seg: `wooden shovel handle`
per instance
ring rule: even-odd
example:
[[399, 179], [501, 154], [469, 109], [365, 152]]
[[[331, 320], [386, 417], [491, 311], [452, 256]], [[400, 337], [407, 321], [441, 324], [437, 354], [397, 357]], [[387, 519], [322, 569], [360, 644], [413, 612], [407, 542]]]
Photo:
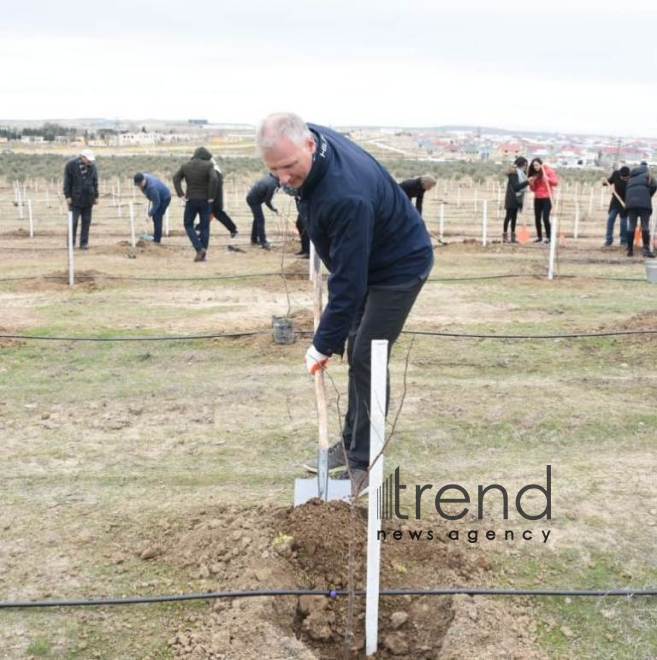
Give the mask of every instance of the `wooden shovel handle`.
[[[324, 373], [321, 369], [315, 372], [315, 392], [318, 416], [319, 446], [320, 450], [325, 449], [327, 450], [329, 446], [328, 435], [328, 420], [325, 385]], [[314, 330], [317, 330], [321, 318], [322, 308], [322, 290], [321, 263], [316, 251], [313, 250], [313, 270], [314, 298], [313, 302], [314, 322]]]

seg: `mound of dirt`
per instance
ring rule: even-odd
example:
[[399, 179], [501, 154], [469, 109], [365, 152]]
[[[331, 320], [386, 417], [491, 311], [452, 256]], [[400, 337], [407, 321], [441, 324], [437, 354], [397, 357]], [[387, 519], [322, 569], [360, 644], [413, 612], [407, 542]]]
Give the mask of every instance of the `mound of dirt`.
[[[341, 503], [312, 501], [301, 507], [284, 509], [263, 506], [247, 509], [216, 507], [202, 511], [182, 528], [174, 531], [175, 524], [163, 523], [159, 533], [137, 552], [144, 561], [161, 561], [187, 573], [194, 591], [225, 591], [285, 589], [340, 590], [365, 588], [366, 510]], [[205, 613], [195, 610], [170, 634], [169, 645], [176, 658], [246, 658], [250, 657], [320, 659], [364, 657], [364, 633], [365, 599], [360, 595], [331, 598], [324, 596], [233, 598], [215, 600]], [[531, 630], [536, 627], [525, 609], [507, 601], [409, 595], [380, 598], [378, 658], [443, 658], [484, 657], [539, 658]], [[489, 567], [477, 556], [468, 557], [445, 541], [417, 542], [405, 536], [405, 540], [382, 543], [381, 589], [407, 589], [484, 584]]]
[[[21, 287], [29, 291], [46, 291], [69, 289], [68, 271], [63, 270], [49, 273], [40, 277], [27, 282]], [[75, 271], [75, 286], [77, 290], [90, 291], [94, 291], [100, 288], [100, 282], [107, 276], [103, 273], [93, 269], [83, 270]]]

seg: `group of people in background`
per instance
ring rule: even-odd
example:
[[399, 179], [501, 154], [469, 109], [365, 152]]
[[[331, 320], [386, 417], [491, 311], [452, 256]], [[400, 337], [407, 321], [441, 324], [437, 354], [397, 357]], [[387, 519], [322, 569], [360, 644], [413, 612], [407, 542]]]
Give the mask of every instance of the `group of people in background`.
[[550, 219], [553, 203], [553, 189], [558, 186], [559, 182], [556, 172], [545, 164], [540, 158], [535, 158], [529, 163], [525, 157], [517, 157], [507, 174], [507, 184], [505, 196], [505, 215], [503, 227], [503, 243], [517, 243], [516, 230], [518, 214], [523, 210], [525, 193], [528, 189], [534, 192], [534, 212], [536, 235], [534, 242], [542, 242], [549, 243], [551, 239], [551, 226]]
[[[205, 261], [209, 247], [211, 218], [215, 218], [225, 227], [233, 239], [238, 233], [237, 227], [225, 210], [222, 172], [212, 155], [205, 147], [199, 147], [188, 162], [182, 165], [172, 178], [176, 195], [185, 200], [183, 225], [196, 254], [194, 261]], [[654, 258], [650, 243], [650, 219], [652, 211], [652, 198], [657, 190], [657, 182], [644, 162], [632, 170], [626, 166], [616, 169], [602, 183], [612, 189], [603, 248], [613, 247], [615, 220], [619, 218], [619, 244], [626, 248], [628, 257], [634, 255], [634, 235], [639, 224], [644, 257]], [[553, 191], [559, 184], [557, 173], [539, 158], [528, 160], [520, 155], [508, 171], [504, 205], [505, 210], [502, 239], [503, 243], [518, 243], [516, 228], [519, 213], [523, 210], [527, 191], [532, 191], [536, 235], [534, 242], [550, 243], [551, 237], [551, 214], [553, 206]], [[64, 175], [64, 195], [72, 216], [73, 243], [76, 244], [77, 228], [81, 224], [79, 249], [88, 249], [93, 206], [97, 204], [99, 195], [98, 176], [93, 152], [86, 149], [66, 164]], [[277, 178], [269, 174], [254, 183], [245, 198], [252, 215], [251, 244], [270, 251], [271, 245], [267, 239], [263, 206], [278, 214], [272, 199], [281, 186]], [[153, 223], [153, 242], [161, 243], [164, 216], [171, 202], [171, 192], [166, 184], [152, 174], [139, 171], [134, 177], [134, 183], [150, 202], [148, 214]], [[414, 200], [417, 211], [422, 215], [424, 194], [436, 186], [436, 179], [428, 174], [402, 181], [399, 185], [410, 200]], [[309, 254], [309, 239], [305, 221], [298, 208], [296, 226], [301, 244], [298, 256], [307, 258]]]
[[[637, 223], [641, 225], [642, 255], [648, 258], [654, 258], [650, 243], [650, 217], [652, 213], [652, 198], [657, 190], [657, 183], [648, 170], [647, 163], [643, 162], [636, 168], [631, 170], [627, 165], [613, 171], [611, 175], [603, 181], [603, 185], [611, 187], [612, 194], [609, 206], [604, 248], [610, 248], [613, 244], [615, 219], [620, 217], [619, 241], [621, 246], [627, 247], [627, 256], [634, 256], [634, 239]], [[535, 158], [529, 163], [525, 157], [517, 157], [507, 174], [507, 182], [505, 198], [505, 214], [503, 226], [503, 242], [517, 243], [516, 228], [518, 213], [523, 210], [525, 193], [528, 189], [534, 192], [534, 212], [536, 235], [535, 241], [549, 243], [551, 239], [551, 229], [550, 216], [553, 204], [553, 190], [560, 184], [556, 172], [542, 162], [541, 158]]]

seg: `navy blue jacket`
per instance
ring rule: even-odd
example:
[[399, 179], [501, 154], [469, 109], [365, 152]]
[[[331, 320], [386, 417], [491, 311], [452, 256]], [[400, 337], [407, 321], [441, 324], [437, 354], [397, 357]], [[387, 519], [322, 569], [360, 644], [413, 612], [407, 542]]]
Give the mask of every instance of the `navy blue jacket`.
[[273, 211], [277, 211], [272, 205], [273, 197], [280, 185], [278, 179], [270, 174], [257, 181], [251, 188], [247, 194], [246, 201], [249, 206], [259, 206], [264, 204]]
[[171, 193], [168, 187], [160, 180], [153, 175], [144, 173], [146, 184], [142, 191], [144, 194], [151, 202], [151, 207], [149, 211], [149, 216], [152, 216], [153, 214], [163, 202], [171, 200]]
[[321, 259], [329, 271], [329, 299], [312, 342], [317, 350], [326, 355], [342, 353], [350, 328], [364, 301], [369, 286], [392, 286], [417, 281], [429, 275], [433, 262], [433, 250], [424, 222], [400, 186], [372, 156], [344, 136], [322, 126], [308, 125], [318, 142], [311, 171], [298, 192], [299, 210], [307, 223], [309, 235]]
[[649, 173], [647, 166], [642, 165], [631, 171], [629, 180], [626, 186], [625, 201], [627, 210], [652, 210], [652, 197], [655, 193], [657, 189], [657, 185], [654, 178]]

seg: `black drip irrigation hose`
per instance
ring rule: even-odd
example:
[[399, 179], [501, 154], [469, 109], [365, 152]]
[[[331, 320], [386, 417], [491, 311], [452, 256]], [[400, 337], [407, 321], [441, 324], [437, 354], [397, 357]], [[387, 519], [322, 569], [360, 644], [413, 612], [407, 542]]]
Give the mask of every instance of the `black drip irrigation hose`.
[[[22, 335], [0, 334], [0, 340], [66, 341], [71, 342], [147, 342], [211, 340], [216, 339], [249, 337], [270, 335], [270, 331], [253, 331], [249, 332], [176, 336], [167, 336], [109, 337], [77, 337], [55, 336]], [[458, 339], [523, 340], [555, 340], [629, 336], [652, 335], [657, 334], [657, 329], [614, 331], [603, 332], [562, 334], [530, 335], [505, 335], [439, 332], [425, 331], [401, 331], [404, 335], [427, 336]], [[300, 336], [311, 336], [313, 331], [296, 331]]]
[[[283, 274], [279, 272], [208, 276], [190, 277], [143, 277], [99, 274], [93, 275], [75, 275], [76, 281], [93, 280], [101, 280], [167, 282], [209, 281], [266, 277], [286, 277], [291, 278], [305, 276], [305, 273], [287, 273]], [[545, 279], [544, 275], [536, 273], [517, 273], [515, 274], [501, 274], [481, 276], [445, 278], [430, 278], [425, 281], [428, 283], [441, 283], [479, 281], [516, 278]], [[577, 275], [560, 275], [557, 279], [589, 279], [605, 281], [638, 282], [646, 282], [646, 278], [630, 278], [595, 276]], [[0, 282], [28, 281], [41, 279], [45, 280], [64, 281], [67, 276], [41, 275], [30, 275], [5, 278], [0, 278]]]
[[[173, 595], [147, 596], [116, 598], [28, 601], [0, 601], [0, 609], [15, 609], [69, 607], [113, 606], [206, 600], [214, 600], [227, 598], [279, 597], [296, 596], [322, 596], [333, 599], [351, 594], [346, 590], [334, 590], [326, 591], [295, 589], [281, 589], [277, 590], [237, 591], [197, 593]], [[424, 596], [453, 596], [457, 595], [480, 596], [544, 597], [622, 597], [626, 598], [643, 597], [657, 597], [657, 589], [636, 590], [632, 589], [590, 590], [540, 590], [518, 589], [445, 588], [445, 589], [411, 590], [401, 589], [379, 591], [381, 597]], [[366, 595], [365, 591], [357, 590], [352, 593], [361, 597]]]

